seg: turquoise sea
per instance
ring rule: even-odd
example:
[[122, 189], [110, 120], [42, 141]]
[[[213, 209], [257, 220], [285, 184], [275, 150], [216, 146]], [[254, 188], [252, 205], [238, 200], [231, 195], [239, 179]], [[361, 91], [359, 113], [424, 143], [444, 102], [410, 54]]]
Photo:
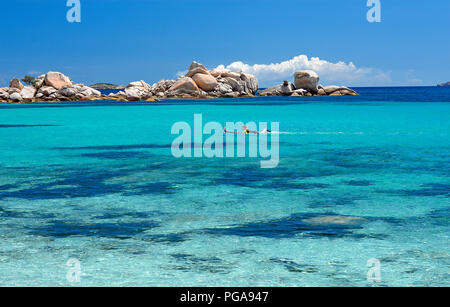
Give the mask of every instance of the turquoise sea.
[[[450, 275], [450, 88], [359, 88], [360, 96], [295, 98], [267, 97], [220, 100], [168, 100], [155, 103], [73, 102], [54, 104], [0, 105], [0, 286], [449, 286]], [[194, 114], [202, 114], [204, 122], [279, 122], [280, 163], [276, 169], [261, 169], [259, 158], [174, 158], [171, 154], [171, 126], [178, 121], [193, 122]], [[67, 260], [77, 258], [81, 266], [81, 282], [67, 281]], [[368, 260], [373, 258], [380, 260], [380, 281], [375, 283], [367, 281]]]

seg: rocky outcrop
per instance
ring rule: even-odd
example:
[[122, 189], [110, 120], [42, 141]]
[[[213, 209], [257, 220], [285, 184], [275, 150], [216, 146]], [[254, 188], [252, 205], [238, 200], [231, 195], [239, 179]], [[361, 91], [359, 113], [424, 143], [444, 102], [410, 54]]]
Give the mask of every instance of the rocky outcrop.
[[192, 62], [185, 76], [181, 77], [176, 80], [162, 80], [152, 86], [154, 95], [161, 98], [165, 97], [170, 98], [174, 97], [181, 98], [228, 98], [251, 95], [255, 95], [258, 89], [258, 80], [252, 75], [239, 72], [235, 72], [225, 69], [217, 69], [209, 70], [203, 65], [196, 62]]
[[215, 89], [218, 84], [217, 80], [212, 76], [210, 74], [198, 73], [192, 77], [193, 81], [197, 84], [198, 87], [207, 92], [213, 91]]
[[63, 74], [59, 72], [48, 72], [45, 76], [44, 81], [46, 86], [51, 86], [58, 90], [64, 87], [72, 87], [73, 85], [72, 81], [68, 77]]
[[200, 89], [199, 88], [193, 79], [189, 77], [184, 77], [179, 79], [169, 88], [170, 89], [166, 92], [170, 95], [186, 94], [190, 94], [195, 95], [200, 93]]
[[21, 90], [20, 94], [23, 99], [30, 99], [30, 100], [34, 98], [36, 91], [35, 87], [27, 86]]
[[[203, 65], [193, 61], [186, 74], [175, 80], [162, 80], [151, 85], [142, 80], [129, 83], [123, 90], [106, 96], [94, 88], [80, 84], [75, 84], [70, 78], [59, 72], [49, 72], [36, 78], [32, 86], [25, 86], [16, 78], [10, 81], [10, 87], [0, 89], [0, 102], [70, 101], [95, 100], [107, 99], [121, 101], [156, 101], [162, 98], [231, 98], [253, 96], [257, 94], [258, 88], [258, 81], [256, 77], [250, 74], [219, 68], [209, 70]], [[319, 76], [314, 71], [299, 71], [294, 74], [293, 84], [286, 80], [281, 84], [264, 90], [258, 93], [262, 96], [287, 96], [291, 97], [310, 96], [325, 96], [358, 95], [355, 91], [347, 87], [333, 85], [324, 87], [318, 84]]]
[[51, 101], [60, 101], [95, 100], [104, 98], [99, 91], [82, 84], [76, 84], [74, 85], [70, 78], [59, 72], [50, 72], [35, 79], [33, 86], [23, 86], [17, 78], [11, 80], [9, 88], [2, 88], [0, 92], [0, 100], [8, 102], [28, 102]]
[[317, 93], [318, 91], [318, 86], [319, 76], [313, 71], [299, 71], [294, 73], [294, 84], [297, 89], [304, 89], [311, 93]]
[[294, 84], [293, 84], [285, 80], [283, 84], [272, 87], [259, 92], [260, 96], [291, 96], [295, 97], [302, 96], [330, 96], [353, 95], [358, 95], [355, 91], [347, 87], [343, 86], [339, 86], [333, 85], [324, 87], [318, 84], [319, 78], [316, 72], [310, 71], [300, 71], [294, 73]]
[[10, 82], [10, 83], [9, 87], [11, 88], [15, 88], [19, 90], [21, 90], [25, 87], [24, 86], [20, 81], [19, 79], [15, 78], [13, 78]]
[[13, 92], [15, 93], [11, 93], [9, 96], [9, 99], [14, 102], [18, 102], [23, 100], [22, 96], [17, 92]]
[[137, 81], [129, 83], [126, 87], [123, 93], [127, 98], [128, 100], [133, 101], [137, 101], [145, 99], [147, 99], [153, 96], [152, 87], [144, 81], [142, 79], [141, 81]]
[[295, 85], [287, 81], [284, 81], [284, 83], [264, 90], [260, 92], [261, 97], [262, 96], [289, 96], [293, 95], [295, 90], [296, 90]]

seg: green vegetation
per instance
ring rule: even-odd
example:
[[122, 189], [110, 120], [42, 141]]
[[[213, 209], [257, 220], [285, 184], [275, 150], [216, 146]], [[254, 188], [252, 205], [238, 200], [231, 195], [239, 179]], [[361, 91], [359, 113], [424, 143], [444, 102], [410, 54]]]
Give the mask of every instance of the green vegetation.
[[35, 78], [31, 76], [26, 75], [21, 81], [28, 85], [33, 85], [34, 81], [35, 83]]

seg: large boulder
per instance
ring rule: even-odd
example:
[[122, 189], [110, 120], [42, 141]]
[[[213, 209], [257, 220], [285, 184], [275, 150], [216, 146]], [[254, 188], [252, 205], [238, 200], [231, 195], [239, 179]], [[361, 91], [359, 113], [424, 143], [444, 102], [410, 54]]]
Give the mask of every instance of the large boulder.
[[45, 80], [45, 74], [43, 75], [41, 75], [36, 78], [33, 84], [33, 85], [37, 90], [41, 88], [44, 84]]
[[9, 99], [9, 97], [8, 88], [0, 88], [0, 99], [4, 99], [5, 100]]
[[137, 81], [129, 83], [124, 90], [124, 94], [126, 95], [128, 100], [135, 101], [136, 101], [148, 98], [153, 96], [153, 94], [152, 87], [144, 81], [142, 79], [141, 81]]
[[59, 72], [48, 72], [45, 76], [44, 82], [46, 86], [51, 86], [58, 90], [64, 87], [72, 87], [73, 85], [72, 80], [71, 82], [70, 78]]
[[151, 91], [152, 89], [152, 87], [144, 81], [142, 79], [141, 81], [137, 81], [129, 83], [126, 87], [126, 88], [135, 87], [142, 91]]
[[201, 68], [202, 69], [207, 70], [205, 66], [195, 61], [193, 61], [190, 66], [189, 69], [189, 71], [191, 71], [197, 68]]
[[75, 96], [77, 93], [76, 89], [71, 87], [66, 87], [62, 88], [56, 92], [56, 97], [58, 98], [62, 98], [66, 97], [69, 98]]
[[241, 80], [241, 73], [234, 72], [230, 70], [225, 70], [219, 75], [224, 78], [228, 77], [231, 78], [232, 78], [238, 81]]
[[219, 82], [217, 86], [214, 90], [215, 92], [219, 92], [217, 93], [223, 95], [225, 94], [232, 93], [233, 91], [233, 87], [228, 84]]
[[49, 96], [57, 91], [56, 89], [50, 86], [43, 86], [39, 89], [38, 94], [38, 95], [41, 94], [46, 97]]
[[187, 75], [186, 73], [186, 77], [192, 77], [196, 74], [204, 74], [208, 75], [210, 74], [206, 67], [201, 64], [194, 61], [190, 66]]
[[30, 99], [34, 98], [34, 97], [36, 93], [36, 89], [34, 87], [30, 86], [26, 86], [21, 90], [20, 94], [23, 99]]
[[295, 86], [291, 83], [287, 81], [284, 81], [284, 83], [270, 88], [264, 90], [260, 92], [261, 97], [262, 96], [289, 96], [293, 94], [295, 90]]
[[175, 83], [177, 81], [173, 80], [165, 80], [163, 79], [158, 82], [152, 85], [152, 91], [154, 94], [159, 96], [164, 95], [164, 92], [168, 91]]
[[167, 91], [172, 92], [185, 93], [189, 94], [193, 92], [199, 92], [200, 90], [199, 88], [192, 78], [188, 77], [183, 77], [185, 78], [181, 78], [175, 82], [175, 84]]
[[285, 82], [281, 85], [281, 94], [285, 96], [289, 96], [293, 94], [295, 89], [295, 86], [291, 83], [287, 81], [283, 81]]
[[138, 88], [134, 87], [129, 87], [124, 90], [125, 94], [126, 95], [128, 100], [133, 101], [139, 101], [143, 99], [142, 94], [142, 93]]
[[230, 85], [233, 91], [241, 93], [246, 91], [245, 90], [244, 85], [242, 81], [238, 81], [235, 79], [228, 77], [224, 78], [220, 77], [220, 82]]
[[10, 82], [10, 83], [9, 87], [12, 88], [18, 89], [20, 92], [24, 87], [24, 86], [20, 81], [19, 79], [15, 78], [13, 78]]
[[319, 76], [313, 71], [307, 70], [309, 71], [299, 71], [294, 73], [294, 84], [297, 89], [304, 89], [312, 93], [317, 93], [318, 91], [318, 86]]
[[13, 101], [18, 102], [23, 100], [22, 96], [20, 95], [21, 94], [16, 92], [14, 93], [9, 96], [9, 99]]
[[342, 86], [330, 85], [332, 86], [326, 86], [321, 89], [322, 90], [324, 91], [326, 95], [333, 95], [331, 94], [340, 95], [356, 95], [356, 92], [348, 87]]
[[208, 74], [198, 73], [192, 77], [192, 78], [195, 83], [196, 83], [198, 87], [207, 92], [214, 90], [214, 89], [218, 84], [217, 80], [212, 76]]
[[78, 93], [86, 97], [99, 97], [102, 95], [100, 91], [95, 89], [91, 87], [86, 86], [82, 86]]
[[248, 94], [255, 94], [258, 90], [258, 81], [256, 77], [250, 74], [244, 73], [242, 73], [240, 77], [245, 83], [248, 91]]

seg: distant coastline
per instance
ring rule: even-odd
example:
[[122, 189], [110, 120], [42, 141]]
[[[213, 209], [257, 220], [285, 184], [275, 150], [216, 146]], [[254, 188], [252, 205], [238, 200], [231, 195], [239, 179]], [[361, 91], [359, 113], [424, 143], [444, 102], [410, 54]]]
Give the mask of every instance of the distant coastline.
[[436, 85], [439, 87], [450, 87], [450, 80], [449, 82], [443, 83]]

